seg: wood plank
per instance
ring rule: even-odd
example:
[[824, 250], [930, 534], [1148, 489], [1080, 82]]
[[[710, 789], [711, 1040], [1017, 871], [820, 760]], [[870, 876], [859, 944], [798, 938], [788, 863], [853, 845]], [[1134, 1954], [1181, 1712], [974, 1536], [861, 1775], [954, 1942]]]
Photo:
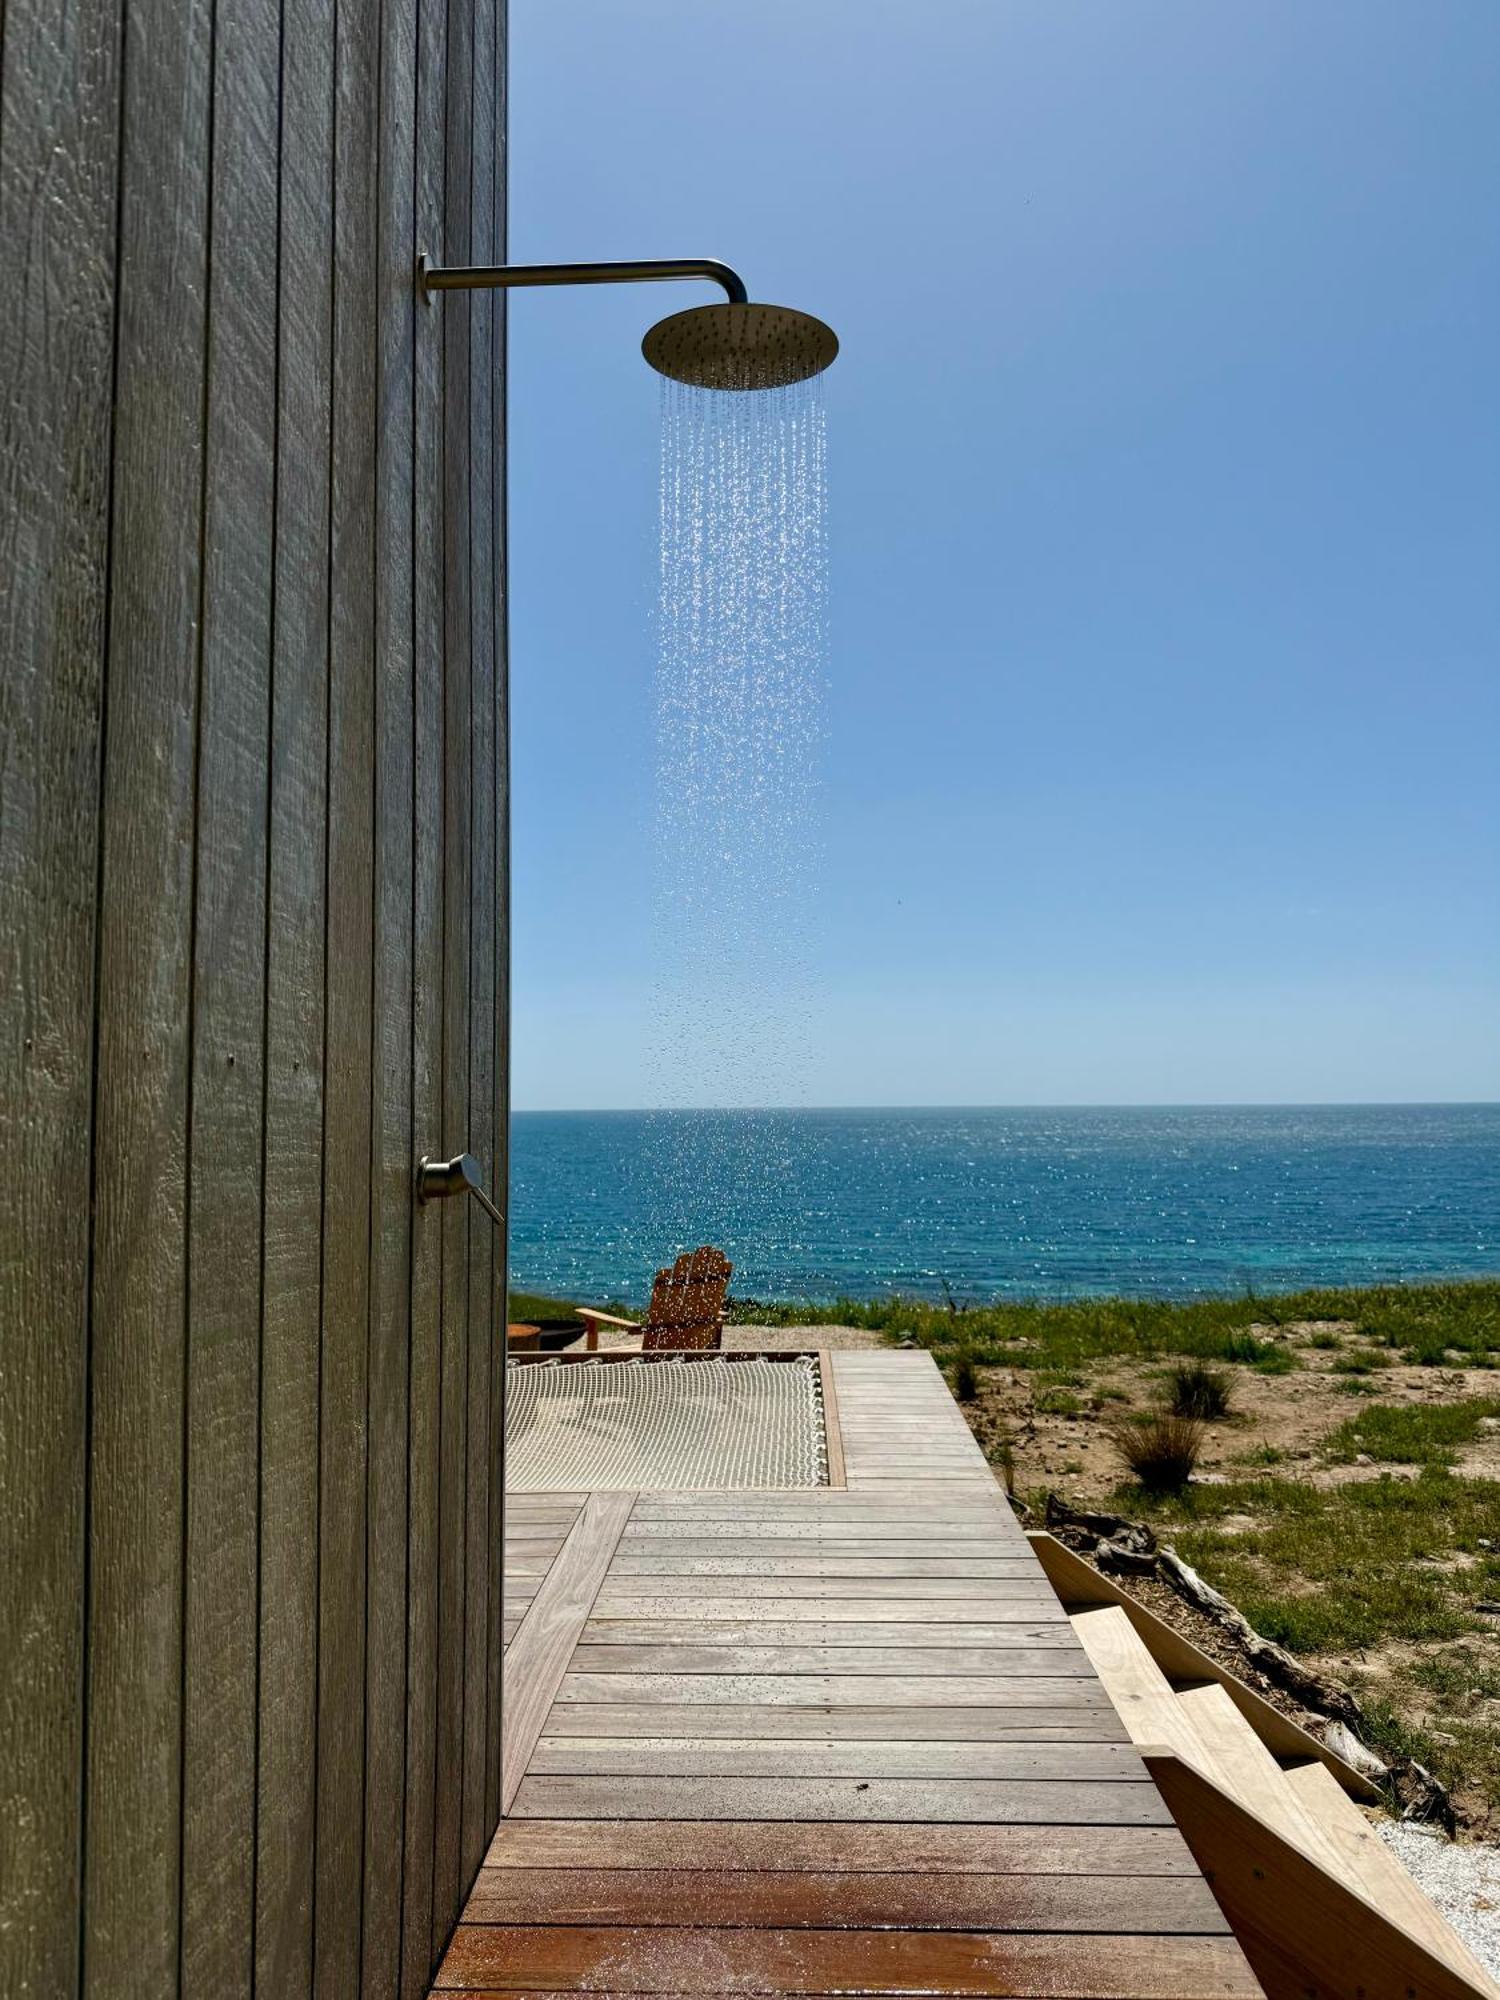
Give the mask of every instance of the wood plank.
[[570, 1673], [561, 1682], [557, 1699], [570, 1702], [626, 1702], [711, 1703], [747, 1700], [767, 1706], [848, 1705], [867, 1707], [872, 1701], [897, 1706], [983, 1705], [1099, 1708], [1109, 1704], [1102, 1686], [1092, 1677], [1061, 1678], [984, 1676], [816, 1675], [722, 1674]]
[[1363, 1776], [1302, 1727], [1166, 1623], [1112, 1579], [1104, 1576], [1053, 1536], [1036, 1531], [1027, 1538], [1062, 1601], [1071, 1609], [1111, 1604], [1121, 1606], [1161, 1672], [1176, 1680], [1213, 1680], [1223, 1686], [1262, 1741], [1279, 1757], [1315, 1757], [1327, 1767], [1345, 1789], [1364, 1799], [1378, 1797], [1378, 1791]]
[[1259, 2000], [1259, 1990], [1236, 1944], [1223, 1938], [884, 1931], [741, 1930], [711, 1934], [643, 1929], [626, 1942], [614, 1928], [465, 1925], [445, 1958], [434, 1990], [679, 1993], [938, 1993], [1066, 1997], [1071, 2000], [1178, 2000], [1187, 1995], [1220, 1996], [1220, 2000]]
[[328, 364], [332, 331], [332, 18], [317, 0], [286, 0], [281, 98], [275, 581], [269, 803], [265, 1147], [276, 1166], [264, 1186], [264, 1290], [260, 1427], [260, 1664], [254, 1973], [257, 1990], [305, 1994], [311, 1990], [317, 1691], [321, 1239], [309, 1220], [321, 1211], [323, 1179], [329, 488]]
[[683, 1704], [680, 1711], [670, 1704], [581, 1703], [556, 1702], [546, 1720], [544, 1740], [573, 1735], [658, 1736], [690, 1732], [696, 1736], [752, 1737], [763, 1733], [768, 1740], [792, 1739], [961, 1742], [966, 1743], [1076, 1740], [1119, 1743], [1130, 1739], [1110, 1706], [1012, 1709], [995, 1707], [783, 1706], [770, 1713], [753, 1704], [741, 1702]]
[[1330, 1770], [1320, 1760], [1310, 1760], [1285, 1771], [1286, 1784], [1337, 1857], [1337, 1871], [1346, 1884], [1375, 1904], [1395, 1923], [1477, 1988], [1494, 1996], [1500, 1989], [1381, 1839], [1377, 1829], [1344, 1792]]
[[[611, 1578], [597, 1603], [597, 1616], [610, 1619], [677, 1619], [697, 1610], [705, 1619], [739, 1621], [764, 1615], [768, 1620], [802, 1622], [807, 1624], [893, 1622], [950, 1625], [1039, 1622], [1049, 1615], [1045, 1595], [1019, 1595], [976, 1598], [919, 1596], [812, 1595], [708, 1597], [695, 1598], [688, 1593], [637, 1595], [618, 1594]], [[872, 1586], [892, 1591], [901, 1587], [897, 1581]], [[785, 1579], [781, 1587], [809, 1580]]]
[[[442, 316], [424, 308], [416, 312], [414, 334], [414, 680], [412, 1153], [443, 1150], [445, 1068], [443, 1030], [445, 831], [445, 542], [442, 507], [444, 425]], [[437, 1836], [436, 1778], [444, 1362], [449, 1350], [442, 1296], [443, 1222], [418, 1210], [412, 1227], [409, 1434], [406, 1777], [400, 1990], [405, 2000], [425, 1994], [442, 1941], [434, 1939], [434, 1860]], [[446, 0], [417, 0], [414, 232], [420, 250], [442, 245], [446, 131]]]
[[966, 1623], [951, 1621], [830, 1622], [827, 1630], [809, 1621], [697, 1619], [689, 1615], [689, 1603], [684, 1599], [682, 1616], [641, 1620], [590, 1618], [581, 1639], [588, 1645], [620, 1645], [805, 1646], [834, 1640], [841, 1646], [893, 1648], [948, 1646], [1021, 1647], [1063, 1647], [1082, 1656], [1065, 1613], [1050, 1621], [1040, 1618], [1022, 1622]]
[[[472, 641], [469, 455], [472, 443], [468, 301], [448, 300], [431, 309], [440, 320], [443, 339], [443, 602], [445, 622], [444, 733], [444, 1060], [440, 1156], [468, 1148], [470, 1003]], [[474, 1227], [491, 1228], [472, 1200], [441, 1202], [443, 1333], [440, 1496], [438, 1731], [432, 1950], [439, 1953], [461, 1907], [466, 1643], [464, 1604], [467, 1546], [469, 1235]], [[469, 0], [447, 0], [445, 81], [447, 93], [443, 259], [452, 265], [472, 262], [473, 22]]]
[[180, 1978], [180, 1908], [186, 1252], [190, 943], [196, 827], [197, 633], [200, 610], [211, 7], [198, 0], [181, 8], [168, 35], [137, 9], [124, 17], [111, 562], [117, 580], [109, 608], [109, 716], [104, 745], [97, 1018], [86, 1806], [84, 1962], [126, 1965], [140, 1992], [175, 1993]]
[[1081, 1649], [1070, 1646], [962, 1646], [947, 1641], [897, 1648], [819, 1642], [802, 1645], [577, 1645], [571, 1670], [581, 1675], [675, 1674], [685, 1676], [836, 1674], [862, 1675], [875, 1679], [923, 1674], [937, 1679], [987, 1675], [1095, 1678], [1089, 1661]]
[[[460, 320], [468, 345], [469, 439], [464, 470], [468, 479], [470, 659], [468, 877], [468, 1117], [461, 1143], [479, 1159], [491, 1197], [502, 1205], [506, 1196], [496, 1178], [494, 1080], [495, 633], [493, 484], [494, 292], [479, 291], [443, 300], [440, 310]], [[489, 1694], [490, 1470], [497, 1444], [491, 1437], [491, 1390], [500, 1322], [495, 1280], [497, 1237], [491, 1221], [473, 1203], [468, 1243], [468, 1457], [466, 1483], [465, 1698], [461, 1843], [462, 1874], [467, 1882], [477, 1867], [494, 1823], [487, 1818]], [[492, 262], [495, 248], [494, 203], [495, 102], [493, 60], [497, 0], [469, 0], [471, 45], [470, 245], [474, 262]]]
[[[796, 1544], [821, 1541], [831, 1533], [829, 1524], [792, 1515], [775, 1516], [748, 1511], [740, 1515], [710, 1516], [689, 1525], [652, 1519], [634, 1522], [630, 1539], [632, 1550], [644, 1553], [649, 1545], [670, 1553], [670, 1545], [677, 1541], [712, 1542], [748, 1540]], [[838, 1521], [832, 1530], [840, 1541], [867, 1541], [877, 1545], [893, 1540], [909, 1541], [914, 1538], [912, 1520], [883, 1520], [862, 1516]], [[973, 1544], [975, 1550], [996, 1550], [997, 1539], [982, 1519], [968, 1518], [947, 1519], [936, 1524], [945, 1540], [959, 1540]]]
[[100, 750], [105, 677], [119, 110], [119, 5], [13, 0], [0, 13], [0, 251], [14, 284], [0, 327], [0, 658], [4, 658], [4, 809], [0, 816], [0, 980], [10, 1024], [0, 1047], [0, 1117], [7, 1167], [0, 1195], [0, 1314], [6, 1357], [0, 1372], [0, 1596], [9, 1624], [0, 1659], [0, 1949], [0, 1988], [19, 1993], [70, 1993], [78, 1980], [83, 1739], [88, 1326], [91, 1156]]
[[412, 1354], [414, 895], [414, 360], [415, 0], [382, 0], [376, 110], [376, 300], [369, 354], [376, 411], [373, 584], [375, 651], [374, 811], [373, 1148], [371, 1236], [372, 1292], [368, 1397], [366, 1724], [361, 1955], [362, 1992], [382, 1996], [397, 1993], [401, 1977], [407, 1698], [410, 1374]]
[[1147, 1753], [1147, 1762], [1203, 1868], [1210, 1873], [1220, 1901], [1270, 1995], [1288, 1995], [1314, 1990], [1368, 1996], [1368, 2000], [1409, 2000], [1413, 1993], [1433, 1996], [1433, 2000], [1474, 2000], [1475, 1985], [1390, 1915], [1332, 1874], [1171, 1752]]
[[373, 607], [376, 254], [375, 173], [379, 16], [342, 8], [336, 12], [334, 298], [330, 609], [329, 875], [338, 888], [329, 905], [322, 1442], [315, 1991], [340, 2000], [358, 1988], [364, 1839], [366, 1576], [373, 1050], [375, 692]]
[[823, 1349], [819, 1354], [819, 1372], [824, 1414], [829, 1486], [834, 1489], [845, 1488], [846, 1480], [842, 1430], [837, 1388], [829, 1352]]
[[215, 37], [211, 127], [209, 284], [205, 400], [204, 557], [199, 638], [199, 734], [189, 1122], [188, 1367], [181, 1957], [184, 1986], [227, 1996], [249, 1993], [253, 1958], [256, 1761], [258, 1515], [267, 811], [276, 436], [275, 332], [280, 25], [277, 0], [246, 0], [234, 43]]
[[601, 1824], [589, 1819], [501, 1821], [486, 1858], [487, 1869], [693, 1869], [709, 1854], [716, 1869], [1067, 1875], [1197, 1875], [1197, 1866], [1175, 1825], [1142, 1827], [762, 1821], [745, 1822], [639, 1821]]
[[535, 1599], [506, 1656], [507, 1689], [503, 1716], [502, 1807], [508, 1810], [566, 1669], [635, 1498], [630, 1493], [604, 1493], [591, 1497], [561, 1556]]
[[[772, 1778], [784, 1774], [803, 1777], [986, 1778], [1088, 1782], [1139, 1778], [1142, 1770], [1136, 1746], [1071, 1742], [1034, 1744], [856, 1740], [850, 1741], [779, 1740], [769, 1734], [747, 1738], [672, 1736], [610, 1738], [606, 1735], [541, 1737], [527, 1766], [529, 1775], [601, 1775], [614, 1772], [637, 1776], [726, 1775]], [[691, 1727], [691, 1709], [682, 1718], [684, 1727]]]
[[[954, 1542], [926, 1535], [872, 1543], [871, 1538], [820, 1536], [811, 1549], [801, 1542], [789, 1546], [785, 1536], [735, 1538], [727, 1553], [724, 1538], [687, 1536], [669, 1543], [641, 1542], [632, 1536], [618, 1557], [619, 1574], [715, 1574], [703, 1564], [729, 1564], [725, 1574], [767, 1572], [785, 1564], [815, 1564], [821, 1572], [861, 1576], [1036, 1576], [1036, 1565], [1023, 1555], [1001, 1553], [990, 1539]], [[540, 1536], [514, 1543], [518, 1552], [545, 1545]], [[929, 1570], [933, 1561], [948, 1564], [947, 1570]]]
[[707, 1868], [703, 1869], [484, 1868], [466, 1908], [465, 1922], [519, 1925], [609, 1925], [871, 1929], [891, 1928], [1061, 1932], [1224, 1935], [1229, 1929], [1206, 1882], [1196, 1877], [1010, 1873], [875, 1873]]
[[1142, 1775], [1134, 1780], [1087, 1782], [823, 1777], [581, 1776], [526, 1775], [510, 1809], [516, 1817], [565, 1818], [748, 1820], [759, 1818], [829, 1820], [1138, 1825], [1171, 1825], [1171, 1817], [1155, 1787]]

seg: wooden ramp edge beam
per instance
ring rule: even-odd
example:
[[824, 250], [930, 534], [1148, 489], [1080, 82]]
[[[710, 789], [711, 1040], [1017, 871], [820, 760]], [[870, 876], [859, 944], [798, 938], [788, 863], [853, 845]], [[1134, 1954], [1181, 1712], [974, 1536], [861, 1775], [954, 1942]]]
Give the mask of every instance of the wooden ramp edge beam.
[[1067, 1608], [1114, 1604], [1122, 1608], [1157, 1665], [1172, 1680], [1213, 1681], [1222, 1686], [1258, 1736], [1276, 1756], [1320, 1761], [1349, 1793], [1367, 1800], [1380, 1800], [1379, 1789], [1340, 1756], [1150, 1610], [1115, 1581], [1101, 1573], [1050, 1533], [1032, 1530], [1026, 1536], [1053, 1587]]
[[1363, 1896], [1333, 1876], [1171, 1750], [1147, 1746], [1141, 1754], [1270, 2000], [1308, 2000], [1309, 1995], [1328, 1996], [1328, 2000], [1494, 2000], [1496, 1988], [1467, 1980]]
[[502, 1815], [508, 1812], [635, 1503], [636, 1493], [605, 1491], [589, 1497], [519, 1625], [505, 1655], [502, 1718]]
[[818, 1359], [824, 1418], [829, 1488], [845, 1489], [847, 1485], [839, 1413], [839, 1402], [830, 1352], [826, 1349], [818, 1349]]

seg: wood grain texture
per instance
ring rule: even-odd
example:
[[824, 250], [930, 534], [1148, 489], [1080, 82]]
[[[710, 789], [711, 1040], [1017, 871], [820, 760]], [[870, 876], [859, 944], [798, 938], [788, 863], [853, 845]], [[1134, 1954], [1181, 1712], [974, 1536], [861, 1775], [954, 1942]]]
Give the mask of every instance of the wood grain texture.
[[631, 1493], [592, 1495], [515, 1637], [506, 1662], [508, 1687], [503, 1722], [502, 1773], [502, 1809], [509, 1808], [566, 1669], [635, 1498]]
[[[413, 413], [414, 482], [413, 903], [412, 1152], [441, 1151], [443, 1114], [444, 831], [444, 546], [442, 500], [443, 403], [441, 318], [425, 310], [415, 314]], [[441, 1216], [418, 1210], [412, 1226], [410, 1339], [405, 1844], [402, 1896], [401, 1993], [406, 2000], [425, 1994], [433, 1964], [433, 1866], [436, 1829], [441, 1385], [444, 1332]], [[441, 241], [444, 194], [446, 0], [417, 0], [415, 237], [421, 250]]]
[[265, 1177], [260, 1445], [260, 1669], [254, 1972], [258, 1990], [305, 1996], [311, 1988], [317, 1708], [320, 1326], [324, 1071], [328, 580], [329, 494], [333, 42], [331, 16], [314, 0], [286, 0], [283, 28], [280, 163], [278, 414], [266, 976], [266, 1153], [276, 1169]]
[[[460, 1144], [479, 1158], [492, 1192], [495, 1184], [494, 1035], [495, 631], [493, 499], [493, 293], [478, 292], [443, 303], [458, 306], [468, 344], [469, 443], [463, 470], [468, 482], [470, 649], [468, 944], [469, 948], [468, 1119]], [[468, 1280], [465, 1655], [461, 1867], [465, 1885], [472, 1879], [489, 1832], [486, 1811], [489, 1688], [489, 1562], [492, 1381], [499, 1310], [495, 1287], [497, 1237], [492, 1223], [475, 1207], [469, 1234]], [[493, 60], [497, 0], [472, 0], [470, 239], [474, 261], [494, 261], [495, 111]]]
[[785, 1870], [724, 1869], [707, 1866], [697, 1869], [489, 1868], [482, 1871], [465, 1912], [465, 1922], [523, 1925], [612, 1925], [853, 1929], [927, 1929], [1224, 1934], [1229, 1929], [1206, 1882], [1199, 1877], [1103, 1875], [1085, 1881], [1072, 1874]]
[[462, 1927], [444, 1961], [434, 1990], [810, 1993], [836, 1991], [1064, 1996], [1069, 2000], [1160, 2000], [1186, 1995], [1258, 2000], [1259, 1990], [1236, 1946], [1221, 1938], [1114, 1936], [1011, 1935], [963, 1932], [754, 1930], [690, 1934], [689, 1948], [672, 1932], [647, 1927], [624, 1937], [614, 1927], [544, 1927], [478, 1925]]
[[1453, 1939], [1456, 1953], [1439, 1955], [1424, 1938], [1327, 1871], [1259, 1817], [1169, 1751], [1147, 1752], [1147, 1761], [1201, 1865], [1210, 1873], [1216, 1892], [1269, 1995], [1289, 1997], [1312, 1990], [1339, 1995], [1366, 1995], [1371, 2000], [1409, 2000], [1414, 1992], [1438, 2000], [1475, 2000], [1476, 1993], [1492, 1996], [1496, 1988], [1483, 1972], [1476, 1987], [1466, 1964], [1468, 1953]]
[[209, 0], [179, 7], [169, 36], [132, 11], [124, 31], [107, 722], [103, 759], [94, 1161], [95, 1238], [92, 1310], [84, 1967], [127, 1965], [139, 1993], [175, 1992], [180, 1965], [184, 1528], [191, 942], [194, 880], [212, 34]]
[[542, 1741], [571, 1736], [656, 1737], [667, 1735], [758, 1737], [785, 1745], [808, 1737], [831, 1743], [863, 1738], [879, 1742], [982, 1743], [1072, 1740], [1121, 1743], [1130, 1740], [1111, 1706], [1012, 1709], [991, 1707], [781, 1706], [772, 1714], [747, 1701], [684, 1705], [681, 1717], [672, 1704], [572, 1703], [558, 1701], [548, 1715]]
[[916, 1778], [943, 1777], [1057, 1781], [1134, 1780], [1141, 1776], [1140, 1756], [1134, 1746], [1070, 1742], [938, 1742], [928, 1738], [877, 1742], [864, 1738], [824, 1741], [801, 1739], [793, 1743], [768, 1735], [742, 1739], [690, 1735], [691, 1710], [683, 1716], [684, 1734], [624, 1737], [543, 1734], [532, 1753], [528, 1768], [533, 1775], [688, 1775], [778, 1777], [792, 1767], [803, 1777], [835, 1776]]
[[509, 1809], [516, 1818], [582, 1817], [628, 1819], [927, 1821], [1060, 1825], [1069, 1823], [1153, 1826], [1173, 1823], [1160, 1795], [1143, 1773], [1135, 1780], [1090, 1782], [959, 1779], [806, 1778], [782, 1775], [775, 1778], [610, 1775], [606, 1777], [526, 1775]]
[[366, 1699], [360, 1990], [372, 1999], [397, 1993], [400, 1981], [407, 1716], [409, 1403], [412, 1332], [413, 1131], [414, 893], [414, 327], [417, 304], [409, 278], [416, 254], [414, 217], [416, 0], [383, 0], [378, 71], [375, 310], [376, 337], [373, 556], [375, 690], [374, 899], [377, 946], [374, 966], [372, 1047], [371, 1298], [368, 1390]]
[[915, 1706], [992, 1705], [1014, 1709], [1028, 1706], [1096, 1708], [1108, 1706], [1108, 1696], [1092, 1676], [1069, 1678], [986, 1676], [872, 1675], [711, 1673], [581, 1673], [569, 1671], [560, 1685], [559, 1699], [572, 1702], [654, 1702], [690, 1705], [698, 1702], [751, 1701], [770, 1707], [816, 1704], [866, 1706], [872, 1703]]
[[527, 1820], [501, 1820], [485, 1861], [487, 1869], [565, 1868], [674, 1870], [701, 1867], [709, 1854], [715, 1869], [790, 1870], [920, 1873], [1085, 1875], [1194, 1875], [1197, 1867], [1176, 1827], [909, 1824], [760, 1821], [743, 1822]]
[[377, 346], [375, 337], [378, 9], [336, 12], [334, 259], [330, 574], [329, 851], [328, 972], [320, 1554], [320, 1606], [315, 1991], [342, 2000], [359, 1986], [365, 1815], [368, 1460], [373, 1130], [376, 1052], [373, 1046], [375, 773], [374, 542]]
[[201, 582], [196, 898], [193, 935], [189, 1152], [187, 1455], [181, 1956], [184, 1988], [232, 1996], [249, 1993], [253, 1965], [258, 1623], [257, 1619], [266, 886], [276, 432], [275, 326], [280, 58], [278, 0], [246, 0], [231, 32], [228, 22], [214, 38], [209, 279], [205, 392], [204, 571]]
[[103, 720], [118, 147], [118, 6], [7, 0], [0, 37], [0, 252], [15, 280], [0, 332], [0, 726], [4, 740], [4, 809], [0, 816], [0, 988], [7, 997], [8, 1030], [0, 1044], [0, 1137], [6, 1164], [0, 1195], [0, 1312], [6, 1359], [0, 1370], [0, 1597], [8, 1620], [0, 1677], [0, 1991], [69, 1993], [77, 1980], [81, 1894], [78, 1813], [83, 1761], [85, 1504], [89, 1281], [90, 1150], [101, 729]]
[[[498, 1812], [501, 1645], [500, 1371], [490, 1306], [504, 1254], [447, 1221], [411, 1243], [414, 1143], [445, 1144], [445, 1072], [471, 1082], [496, 1183], [502, 1179], [503, 378], [498, 315], [417, 306], [415, 250], [497, 251], [503, 207], [503, 9], [497, 0], [396, 0], [331, 10], [306, 0], [169, 0], [147, 8], [0, 0], [0, 242], [16, 284], [0, 333], [0, 720], [5, 732], [0, 958], [18, 1032], [0, 1048], [0, 1124], [11, 1151], [0, 1215], [8, 1366], [0, 1370], [0, 1577], [13, 1628], [0, 1668], [0, 1989], [42, 1992], [423, 1992], [456, 1908], [461, 1824], [472, 1868]], [[440, 1422], [451, 1445], [449, 1742], [437, 1734]], [[447, 1407], [440, 1386], [442, 1228], [453, 1238]], [[450, 1899], [432, 1894], [440, 1799], [453, 1799]], [[444, 1049], [443, 995], [463, 970], [458, 1039]], [[449, 26], [480, 68], [448, 66]], [[473, 493], [450, 535], [446, 488]]]
[[[470, 487], [470, 349], [466, 299], [440, 303], [443, 348], [443, 598], [444, 632], [443, 1090], [441, 1136], [432, 1135], [441, 1156], [469, 1148], [472, 678]], [[437, 1733], [432, 1949], [437, 1954], [461, 1908], [466, 1682], [466, 1621], [470, 1231], [491, 1226], [468, 1200], [442, 1203], [442, 1322]], [[442, 253], [449, 264], [471, 262], [473, 31], [471, 0], [447, 0], [445, 193]]]

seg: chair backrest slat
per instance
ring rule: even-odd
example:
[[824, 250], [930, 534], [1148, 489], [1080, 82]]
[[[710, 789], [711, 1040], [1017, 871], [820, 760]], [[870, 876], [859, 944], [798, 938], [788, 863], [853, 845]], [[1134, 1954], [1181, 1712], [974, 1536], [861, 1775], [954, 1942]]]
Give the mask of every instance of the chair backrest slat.
[[678, 1257], [672, 1267], [657, 1272], [642, 1335], [642, 1349], [717, 1349], [721, 1344], [724, 1301], [733, 1267], [721, 1251], [707, 1245]]

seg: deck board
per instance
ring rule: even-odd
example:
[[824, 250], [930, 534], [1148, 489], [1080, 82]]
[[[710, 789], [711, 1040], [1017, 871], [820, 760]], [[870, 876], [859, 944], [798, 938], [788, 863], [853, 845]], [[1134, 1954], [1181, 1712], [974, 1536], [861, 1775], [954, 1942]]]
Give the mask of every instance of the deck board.
[[433, 1991], [499, 1995], [928, 1993], [1071, 1996], [1071, 2000], [1252, 2000], [1259, 1990], [1181, 1836], [929, 1355], [841, 1353], [825, 1356], [845, 1485], [798, 1492], [658, 1492], [619, 1496], [510, 1494], [507, 1507], [507, 1817], [503, 1817]]

